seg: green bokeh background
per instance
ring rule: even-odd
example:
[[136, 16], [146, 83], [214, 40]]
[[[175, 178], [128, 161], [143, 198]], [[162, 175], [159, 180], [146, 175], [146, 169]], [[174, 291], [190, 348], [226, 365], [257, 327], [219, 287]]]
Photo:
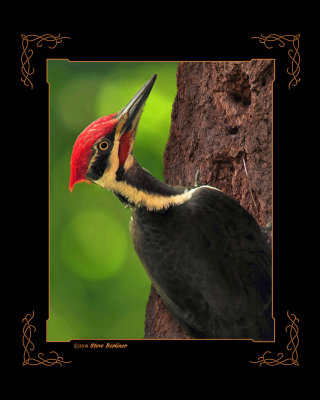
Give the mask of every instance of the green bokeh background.
[[145, 309], [150, 289], [150, 282], [133, 248], [129, 231], [130, 210], [125, 208], [112, 193], [92, 184], [77, 184], [71, 194], [68, 188], [72, 147], [77, 136], [95, 119], [118, 111], [123, 108], [147, 80], [156, 72], [158, 77], [144, 109], [139, 125], [135, 145], [134, 154], [139, 163], [159, 179], [163, 181], [163, 154], [169, 135], [172, 105], [176, 94], [176, 78], [177, 62], [71, 62], [67, 60], [48, 60], [48, 76], [50, 99], [50, 263], [49, 319], [47, 326], [47, 341], [68, 341], [72, 339], [119, 339], [142, 338], [144, 334]]

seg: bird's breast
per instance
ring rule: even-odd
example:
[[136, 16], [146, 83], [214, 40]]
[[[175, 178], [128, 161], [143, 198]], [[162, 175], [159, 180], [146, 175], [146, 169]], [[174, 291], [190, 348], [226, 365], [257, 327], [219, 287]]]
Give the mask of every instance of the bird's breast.
[[187, 220], [181, 225], [170, 211], [162, 214], [154, 213], [145, 213], [148, 215], [141, 215], [141, 212], [137, 213], [133, 213], [130, 223], [130, 232], [135, 250], [141, 260], [149, 275], [155, 279], [160, 276], [168, 274], [175, 266], [177, 259], [182, 260], [185, 256], [184, 246], [180, 246], [183, 242], [188, 225]]

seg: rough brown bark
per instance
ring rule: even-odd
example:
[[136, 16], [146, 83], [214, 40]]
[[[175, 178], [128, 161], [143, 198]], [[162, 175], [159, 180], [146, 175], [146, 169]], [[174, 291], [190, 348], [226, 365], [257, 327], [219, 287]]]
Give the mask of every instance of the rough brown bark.
[[[182, 185], [193, 186], [197, 170], [199, 170], [199, 185], [208, 184], [218, 188], [238, 200], [243, 207], [253, 214], [260, 225], [264, 226], [271, 222], [272, 214], [272, 88], [274, 77], [274, 60], [252, 60], [248, 62], [183, 62], [179, 64], [177, 72], [177, 93], [173, 107], [170, 135], [164, 155], [164, 177], [166, 182], [173, 185]], [[188, 338], [187, 334], [175, 321], [152, 286], [146, 311], [145, 338]]]

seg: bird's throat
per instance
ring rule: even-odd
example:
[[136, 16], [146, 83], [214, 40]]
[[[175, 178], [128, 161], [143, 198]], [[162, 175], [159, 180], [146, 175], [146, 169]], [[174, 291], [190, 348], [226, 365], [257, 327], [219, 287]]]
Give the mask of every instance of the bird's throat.
[[150, 211], [164, 210], [173, 205], [178, 205], [183, 203], [190, 199], [191, 195], [188, 191], [183, 188], [178, 188], [167, 185], [161, 182], [154, 177], [146, 170], [139, 165], [135, 159], [132, 159], [127, 169], [120, 165], [118, 170], [113, 179], [108, 179], [105, 188], [113, 191], [124, 204], [132, 207], [145, 208]]

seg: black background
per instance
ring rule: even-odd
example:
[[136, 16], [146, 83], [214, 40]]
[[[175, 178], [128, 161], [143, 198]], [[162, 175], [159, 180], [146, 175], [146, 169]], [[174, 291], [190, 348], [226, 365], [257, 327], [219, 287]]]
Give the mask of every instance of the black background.
[[[6, 118], [9, 122], [5, 137], [8, 142], [4, 150], [7, 160], [2, 169], [3, 196], [8, 202], [9, 225], [6, 229], [8, 244], [4, 250], [10, 260], [6, 267], [11, 276], [2, 284], [10, 290], [5, 305], [13, 321], [12, 346], [8, 360], [19, 371], [47, 369], [52, 370], [99, 370], [107, 374], [121, 375], [126, 371], [133, 371], [139, 364], [150, 370], [161, 364], [166, 379], [173, 376], [171, 370], [179, 371], [182, 365], [188, 370], [206, 371], [213, 376], [219, 370], [250, 374], [266, 374], [287, 370], [295, 376], [306, 369], [306, 331], [308, 301], [314, 301], [308, 287], [316, 265], [311, 252], [306, 250], [311, 247], [312, 235], [308, 224], [315, 219], [312, 197], [307, 180], [311, 170], [310, 141], [306, 139], [313, 133], [307, 123], [309, 119], [306, 91], [310, 80], [307, 59], [308, 35], [301, 30], [282, 31], [238, 31], [231, 33], [206, 31], [206, 43], [197, 41], [188, 29], [173, 31], [170, 39], [151, 35], [131, 34], [123, 41], [112, 31], [103, 29], [97, 34], [91, 30], [49, 29], [12, 31], [9, 53], [13, 62], [10, 71], [10, 95], [7, 99], [7, 108], [12, 114]], [[127, 349], [75, 349], [73, 342], [46, 343], [46, 322], [48, 318], [48, 89], [46, 81], [46, 58], [67, 58], [72, 61], [132, 61], [245, 61], [257, 58], [275, 59], [273, 134], [273, 228], [274, 317], [276, 321], [276, 343], [254, 343], [250, 341], [198, 340], [193, 341], [173, 340], [106, 340], [102, 343], [128, 343]], [[31, 44], [34, 54], [30, 62], [35, 71], [31, 77], [33, 89], [22, 84], [21, 62], [22, 46], [21, 34], [36, 34], [40, 36], [46, 33], [70, 37], [50, 50], [45, 42], [40, 49]], [[283, 49], [275, 42], [271, 50], [251, 37], [272, 34], [300, 34], [299, 48], [300, 58], [300, 82], [289, 89], [291, 61], [287, 51], [293, 46], [288, 42]], [[270, 351], [269, 357], [276, 359], [280, 351], [290, 360], [292, 352], [286, 348], [289, 341], [287, 310], [299, 319], [299, 345], [297, 349], [299, 366], [291, 365], [274, 366], [251, 364], [266, 351]], [[36, 327], [31, 339], [36, 348], [29, 355], [36, 359], [39, 352], [48, 360], [51, 351], [57, 352], [66, 363], [51, 365], [24, 365], [23, 318], [34, 311], [34, 318], [30, 323]], [[81, 341], [90, 345], [94, 341]]]

